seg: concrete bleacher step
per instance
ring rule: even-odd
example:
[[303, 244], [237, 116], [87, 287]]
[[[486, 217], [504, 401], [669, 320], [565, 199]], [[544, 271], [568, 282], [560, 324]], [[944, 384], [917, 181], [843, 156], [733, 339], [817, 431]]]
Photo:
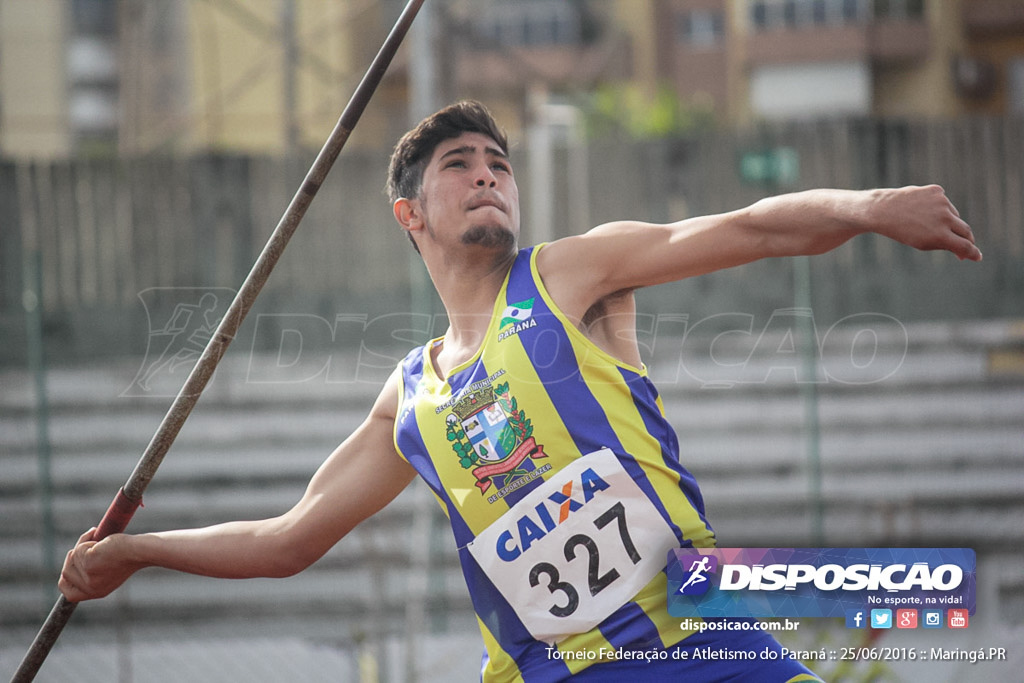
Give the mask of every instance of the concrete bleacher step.
[[[1005, 509], [959, 511], [955, 514], [938, 510], [906, 510], [894, 505], [870, 508], [831, 510], [826, 506], [824, 533], [829, 547], [968, 547], [976, 550], [982, 558], [992, 553], [1002, 552], [1008, 543], [1020, 547], [1020, 518], [1024, 513], [1024, 507], [1019, 505]], [[711, 503], [708, 510], [720, 547], [817, 547], [816, 538], [810, 511], [804, 508], [772, 510], [770, 515], [749, 513], [741, 515], [725, 506]], [[1005, 583], [1005, 590], [1012, 589], [1023, 598], [1019, 573], [1020, 560], [1019, 549], [1015, 555], [1018, 574], [987, 577], [997, 587]], [[1024, 602], [1018, 602], [1012, 610], [1019, 618]]]
[[[242, 408], [222, 409], [215, 407], [198, 410], [189, 418], [176, 439], [175, 447], [204, 446], [209, 450], [241, 440], [255, 441], [283, 446], [314, 440], [321, 443], [324, 439], [338, 441], [355, 428], [361, 419], [352, 412], [343, 412], [327, 406], [308, 407], [302, 410], [284, 408], [288, 421], [267, 418], [280, 416], [282, 409], [269, 406], [257, 411]], [[137, 444], [137, 451], [142, 452], [160, 423], [163, 414], [129, 415], [103, 411], [79, 412], [51, 415], [50, 439], [51, 447], [60, 450], [107, 450], [128, 444]], [[36, 436], [30, 420], [7, 420], [2, 426], [5, 430], [4, 443], [12, 452], [32, 451]]]
[[[898, 369], [881, 382], [871, 376], [871, 366], [817, 383], [824, 527], [829, 545], [970, 545], [1008, 567], [1024, 563], [1024, 375], [993, 365], [993, 355], [1020, 344], [1024, 336], [1014, 320], [981, 324], [928, 325], [880, 333], [875, 363]], [[334, 383], [306, 368], [275, 368], [275, 358], [226, 358], [165, 460], [129, 530], [146, 531], [281, 514], [299, 498], [315, 469], [364, 416], [387, 372], [375, 369], [358, 382]], [[698, 351], [709, 344], [661, 345], [649, 364], [679, 438], [683, 461], [701, 484], [711, 521], [724, 547], [811, 544], [813, 500], [808, 486], [804, 402], [792, 368], [775, 368], [783, 338], [763, 340], [724, 337], [714, 359]], [[466, 615], [469, 606], [443, 515], [428, 495], [425, 507], [411, 489], [298, 578], [269, 581], [223, 582], [154, 571], [141, 574], [112, 601], [90, 605], [85, 618], [91, 626], [109, 625], [126, 608], [141, 625], [195, 619], [229, 631], [235, 623], [262, 621], [328, 623], [331, 615], [357, 623], [373, 614], [398, 629], [413, 570], [414, 530], [424, 514], [430, 515], [430, 560], [435, 570], [424, 598], [432, 611]], [[97, 522], [145, 448], [177, 389], [169, 377], [149, 395], [127, 395], [140, 360], [127, 359], [101, 367], [52, 369], [48, 376], [54, 540], [58, 559], [84, 529]], [[0, 628], [26, 628], [37, 623], [45, 571], [32, 381], [22, 370], [10, 370], [0, 378], [0, 619]], [[1007, 603], [1024, 605], [1024, 581], [1005, 568], [996, 579]], [[252, 363], [271, 369], [253, 381]], [[839, 349], [844, 343], [841, 335], [829, 337]]]

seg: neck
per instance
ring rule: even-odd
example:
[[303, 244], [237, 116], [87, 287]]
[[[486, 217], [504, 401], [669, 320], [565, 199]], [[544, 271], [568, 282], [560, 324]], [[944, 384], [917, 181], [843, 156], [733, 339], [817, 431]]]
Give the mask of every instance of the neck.
[[469, 258], [455, 260], [448, 258], [432, 258], [430, 254], [424, 254], [424, 260], [433, 283], [444, 305], [449, 322], [437, 363], [442, 372], [472, 356], [479, 347], [489, 325], [496, 298], [518, 251], [514, 248], [510, 253], [498, 255], [484, 250], [472, 250]]

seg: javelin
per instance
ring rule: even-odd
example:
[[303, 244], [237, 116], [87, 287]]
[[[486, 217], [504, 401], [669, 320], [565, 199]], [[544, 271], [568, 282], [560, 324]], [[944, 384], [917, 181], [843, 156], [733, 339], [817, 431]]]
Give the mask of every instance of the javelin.
[[[388, 68], [424, 0], [410, 0], [405, 8], [347, 104], [335, 126], [217, 328], [175, 399], [128, 480], [118, 493], [102, 519], [93, 538], [97, 541], [124, 530], [142, 501], [142, 495], [198, 399], [288, 243]], [[10, 683], [27, 683], [33, 680], [77, 605], [60, 596], [22, 661]]]

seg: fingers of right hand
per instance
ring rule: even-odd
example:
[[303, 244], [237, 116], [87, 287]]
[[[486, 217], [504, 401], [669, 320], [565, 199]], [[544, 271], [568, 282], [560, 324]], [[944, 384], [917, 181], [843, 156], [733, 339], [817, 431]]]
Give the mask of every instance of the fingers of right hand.
[[58, 582], [58, 588], [65, 598], [70, 602], [80, 602], [86, 599], [85, 595], [63, 574], [62, 574]]
[[978, 248], [971, 239], [965, 238], [954, 234], [950, 234], [947, 240], [937, 246], [937, 248], [944, 249], [954, 254], [961, 260], [967, 260], [978, 261], [982, 260], [982, 254]]
[[78, 544], [67, 553], [58, 583], [58, 587], [69, 601], [78, 602], [103, 596], [94, 594], [92, 590], [92, 582], [87, 571], [88, 551], [98, 544], [87, 539], [95, 529], [93, 529], [82, 536]]
[[953, 233], [974, 243], [974, 237], [973, 232], [968, 224], [961, 219], [956, 218], [950, 221], [950, 229]]
[[81, 571], [75, 564], [74, 549], [68, 552], [58, 583], [58, 588], [67, 599], [72, 602], [79, 602], [87, 598], [86, 594], [80, 587], [85, 583], [85, 579]]

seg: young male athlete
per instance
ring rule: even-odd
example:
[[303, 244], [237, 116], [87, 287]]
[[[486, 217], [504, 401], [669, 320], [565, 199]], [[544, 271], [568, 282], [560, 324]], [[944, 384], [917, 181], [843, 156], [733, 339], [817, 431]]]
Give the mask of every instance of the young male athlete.
[[[981, 260], [970, 229], [938, 186], [862, 191], [817, 190], [767, 199], [739, 211], [660, 225], [629, 221], [605, 224], [586, 233], [520, 251], [518, 192], [505, 137], [482, 105], [462, 101], [428, 118], [402, 138], [392, 155], [388, 184], [395, 217], [422, 257], [449, 315], [446, 335], [412, 351], [389, 378], [365, 421], [320, 467], [297, 506], [276, 518], [153, 534], [115, 535], [95, 544], [88, 531], [67, 557], [59, 586], [70, 601], [104, 597], [141, 567], [158, 566], [216, 577], [288, 576], [309, 566], [361, 521], [382, 508], [418, 474], [434, 493], [449, 519], [486, 648], [482, 677], [488, 681], [620, 680], [632, 674], [647, 680], [814, 680], [810, 672], [792, 659], [729, 659], [727, 653], [780, 648], [771, 637], [740, 622], [735, 630], [684, 631], [666, 611], [666, 555], [671, 548], [715, 545], [697, 484], [680, 462], [677, 440], [641, 363], [634, 326], [634, 290], [769, 257], [825, 252], [868, 230], [921, 249], [945, 249], [962, 259]], [[610, 658], [601, 652], [691, 651], [698, 646], [726, 653], [719, 661], [674, 657], [649, 662]]]

